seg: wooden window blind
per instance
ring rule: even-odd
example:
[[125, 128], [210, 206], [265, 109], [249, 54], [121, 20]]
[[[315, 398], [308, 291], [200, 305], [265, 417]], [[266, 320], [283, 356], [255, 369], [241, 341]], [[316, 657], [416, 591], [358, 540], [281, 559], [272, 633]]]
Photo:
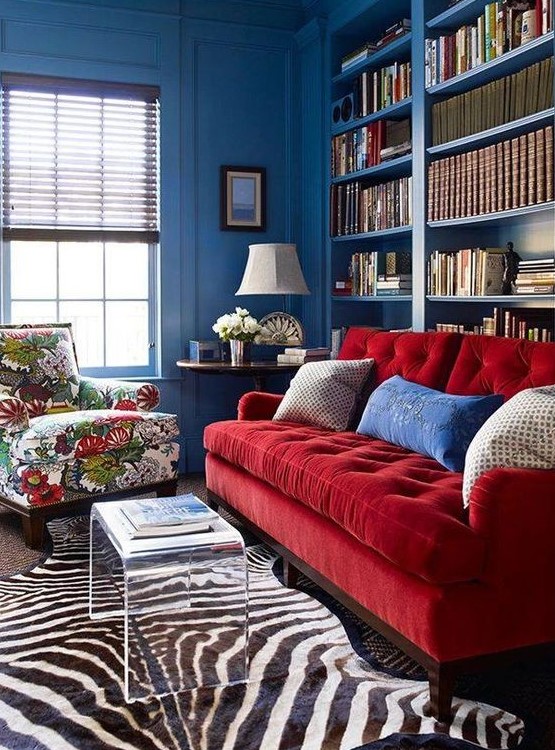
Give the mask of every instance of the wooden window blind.
[[35, 77], [9, 75], [2, 78], [3, 106], [3, 234], [6, 239], [92, 239], [157, 242], [158, 238], [159, 97], [156, 88]]

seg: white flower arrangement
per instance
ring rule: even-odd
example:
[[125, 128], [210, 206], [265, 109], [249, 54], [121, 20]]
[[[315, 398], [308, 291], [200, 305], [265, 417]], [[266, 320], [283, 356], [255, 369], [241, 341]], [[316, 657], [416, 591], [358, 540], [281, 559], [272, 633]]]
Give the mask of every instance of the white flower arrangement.
[[236, 340], [248, 342], [257, 342], [270, 333], [262, 326], [258, 322], [255, 318], [251, 316], [248, 310], [237, 306], [234, 313], [225, 314], [219, 317], [212, 328], [219, 336], [224, 341]]

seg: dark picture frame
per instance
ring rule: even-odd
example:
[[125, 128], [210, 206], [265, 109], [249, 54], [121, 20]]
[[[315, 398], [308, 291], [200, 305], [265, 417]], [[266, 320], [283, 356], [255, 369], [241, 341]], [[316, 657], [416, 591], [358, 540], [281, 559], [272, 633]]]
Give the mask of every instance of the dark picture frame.
[[233, 231], [264, 231], [266, 227], [266, 171], [264, 167], [225, 166], [220, 167], [220, 226], [222, 230]]

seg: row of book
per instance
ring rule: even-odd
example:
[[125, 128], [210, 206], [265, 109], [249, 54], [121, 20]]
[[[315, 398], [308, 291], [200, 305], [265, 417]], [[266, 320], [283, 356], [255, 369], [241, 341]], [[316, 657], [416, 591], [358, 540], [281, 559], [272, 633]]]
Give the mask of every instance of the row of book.
[[344, 184], [332, 184], [330, 192], [330, 236], [340, 236], [379, 231], [397, 227], [408, 226], [412, 223], [412, 177], [404, 177], [385, 183], [365, 187], [360, 181]]
[[555, 254], [549, 258], [541, 258], [525, 260], [520, 260], [519, 264], [517, 277], [514, 284], [516, 294], [551, 294], [555, 293]]
[[550, 31], [553, 27], [551, 0], [523, 0], [516, 3], [511, 0], [499, 0], [485, 4], [484, 13], [477, 18], [475, 23], [463, 26], [452, 34], [443, 35], [436, 39], [425, 39], [425, 62], [426, 70], [425, 79], [427, 87], [435, 85], [492, 60]]
[[454, 251], [434, 251], [429, 258], [427, 270], [427, 284], [428, 294], [436, 296], [475, 296], [498, 295], [503, 294], [503, 282], [505, 271], [505, 248], [471, 248]]
[[355, 117], [360, 118], [377, 112], [410, 97], [412, 93], [411, 84], [411, 61], [402, 63], [398, 62], [375, 71], [365, 71], [353, 81], [353, 108]]
[[481, 324], [474, 326], [470, 329], [466, 328], [464, 324], [442, 323], [436, 323], [435, 330], [446, 332], [455, 332], [467, 334], [477, 334], [510, 338], [518, 338], [532, 341], [549, 342], [554, 341], [554, 315], [553, 310], [542, 308], [504, 308], [494, 307], [492, 316], [483, 317]]
[[434, 104], [432, 108], [432, 143], [436, 145], [477, 133], [553, 107], [553, 55], [516, 73], [496, 80], [467, 92]]
[[553, 166], [553, 125], [480, 149], [447, 157], [431, 163], [428, 169], [428, 221], [452, 219], [485, 214], [553, 201], [554, 197]]
[[341, 61], [341, 71], [343, 72], [364, 61], [375, 52], [381, 49], [410, 31], [411, 27], [411, 19], [403, 18], [387, 28], [380, 38], [375, 42], [368, 42], [346, 54]]
[[349, 266], [350, 292], [351, 296], [373, 296], [410, 295], [412, 291], [412, 273], [399, 273], [395, 274], [379, 273], [379, 264], [382, 254], [375, 251], [372, 252], [357, 252], [352, 254]]
[[411, 152], [410, 119], [398, 120], [380, 120], [358, 129], [352, 130], [332, 138], [331, 157], [331, 171], [332, 177], [342, 176], [357, 171], [363, 170], [379, 164], [384, 160]]

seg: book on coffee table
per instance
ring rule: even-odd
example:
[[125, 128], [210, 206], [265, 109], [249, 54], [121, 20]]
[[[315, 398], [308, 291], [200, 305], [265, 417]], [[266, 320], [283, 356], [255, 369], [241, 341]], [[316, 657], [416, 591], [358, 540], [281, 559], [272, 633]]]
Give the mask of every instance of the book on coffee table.
[[128, 529], [132, 538], [163, 536], [200, 533], [210, 531], [212, 527], [210, 521], [218, 517], [217, 512], [211, 509], [198, 498], [191, 494], [173, 497], [133, 500], [122, 503], [120, 507], [121, 513], [128, 522]]

